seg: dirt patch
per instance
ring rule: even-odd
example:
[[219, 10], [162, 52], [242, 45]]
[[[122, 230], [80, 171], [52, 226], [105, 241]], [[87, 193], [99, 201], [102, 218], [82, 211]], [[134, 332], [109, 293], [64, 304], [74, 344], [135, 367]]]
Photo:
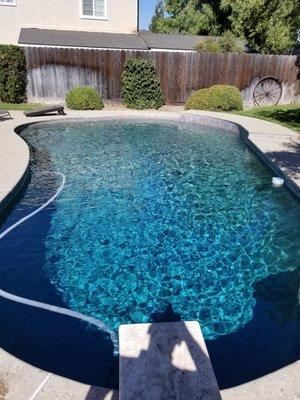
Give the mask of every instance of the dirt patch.
[[[109, 110], [107, 111], [114, 110], [130, 110], [121, 102], [105, 102], [105, 110]], [[179, 106], [173, 105], [163, 105], [158, 111], [162, 111], [171, 112], [169, 111], [179, 112], [184, 111], [184, 107], [183, 105]], [[156, 111], [156, 110], [151, 109], [153, 110], [143, 110], [146, 111]]]
[[8, 388], [6, 382], [2, 379], [0, 377], [0, 400], [5, 400], [7, 392], [8, 392]]

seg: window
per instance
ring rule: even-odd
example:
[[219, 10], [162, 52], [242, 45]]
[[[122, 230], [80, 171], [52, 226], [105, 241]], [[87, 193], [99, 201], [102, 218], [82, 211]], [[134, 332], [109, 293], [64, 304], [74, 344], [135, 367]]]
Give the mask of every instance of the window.
[[107, 0], [81, 0], [82, 7], [81, 18], [100, 19], [106, 19], [107, 17]]
[[0, 5], [16, 6], [16, 0], [0, 0]]

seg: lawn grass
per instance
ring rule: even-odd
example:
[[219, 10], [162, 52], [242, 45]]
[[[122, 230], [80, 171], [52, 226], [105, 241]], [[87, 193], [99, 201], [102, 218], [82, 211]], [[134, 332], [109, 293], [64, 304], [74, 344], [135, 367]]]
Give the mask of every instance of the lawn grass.
[[22, 110], [20, 111], [27, 110], [33, 110], [45, 107], [45, 104], [37, 103], [22, 103], [18, 104], [8, 103], [4, 103], [0, 102], [0, 109], [3, 109], [11, 111], [12, 110]]
[[258, 107], [241, 111], [234, 111], [235, 114], [258, 118], [266, 120], [280, 124], [288, 128], [300, 133], [300, 104], [293, 104], [291, 105], [284, 105], [270, 106]]

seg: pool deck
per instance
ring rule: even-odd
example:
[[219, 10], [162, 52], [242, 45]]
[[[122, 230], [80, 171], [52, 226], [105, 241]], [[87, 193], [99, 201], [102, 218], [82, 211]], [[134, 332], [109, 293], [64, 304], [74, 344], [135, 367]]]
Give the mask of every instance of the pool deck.
[[[118, 392], [103, 388], [93, 387], [58, 376], [34, 367], [18, 359], [1, 349], [0, 350], [0, 400], [101, 400], [118, 400]], [[6, 392], [5, 396], [1, 398], [1, 387], [4, 393]]]
[[[119, 392], [103, 388], [93, 387], [58, 376], [34, 367], [20, 360], [1, 349], [0, 350], [0, 400], [119, 400]], [[221, 391], [221, 396], [223, 400], [296, 400], [300, 399], [300, 361], [299, 361], [268, 375], [240, 386]], [[1, 397], [2, 392], [7, 392], [5, 397]]]
[[[25, 142], [14, 131], [17, 126], [42, 121], [62, 121], [66, 119], [89, 118], [152, 118], [182, 120], [199, 116], [206, 118], [213, 118], [238, 124], [250, 133], [244, 140], [274, 171], [284, 175], [290, 184], [289, 188], [298, 196], [300, 192], [300, 135], [282, 126], [269, 122], [257, 119], [233, 114], [196, 111], [183, 112], [175, 108], [171, 111], [125, 111], [121, 110], [105, 111], [67, 111], [68, 116], [54, 116], [27, 118], [19, 111], [11, 112], [12, 120], [0, 120], [0, 211], [14, 195], [18, 186], [25, 178], [29, 160], [29, 151]], [[69, 400], [114, 400], [118, 399], [118, 393], [107, 389], [95, 388], [54, 375], [29, 365], [0, 349], [0, 399], [11, 400]], [[238, 387], [222, 391], [222, 399], [227, 400], [275, 400], [279, 399], [290, 400], [300, 399], [300, 361], [276, 372]], [[5, 397], [1, 396], [8, 388]]]

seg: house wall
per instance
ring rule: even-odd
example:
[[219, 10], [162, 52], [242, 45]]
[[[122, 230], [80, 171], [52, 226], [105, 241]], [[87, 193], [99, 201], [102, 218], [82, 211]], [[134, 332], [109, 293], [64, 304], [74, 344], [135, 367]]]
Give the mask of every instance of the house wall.
[[81, 18], [81, 0], [16, 0], [16, 6], [0, 4], [0, 43], [5, 44], [17, 44], [21, 27], [28, 28], [54, 29], [65, 30], [92, 31], [124, 33], [131, 33], [137, 30], [138, 0], [107, 0], [107, 20]]

